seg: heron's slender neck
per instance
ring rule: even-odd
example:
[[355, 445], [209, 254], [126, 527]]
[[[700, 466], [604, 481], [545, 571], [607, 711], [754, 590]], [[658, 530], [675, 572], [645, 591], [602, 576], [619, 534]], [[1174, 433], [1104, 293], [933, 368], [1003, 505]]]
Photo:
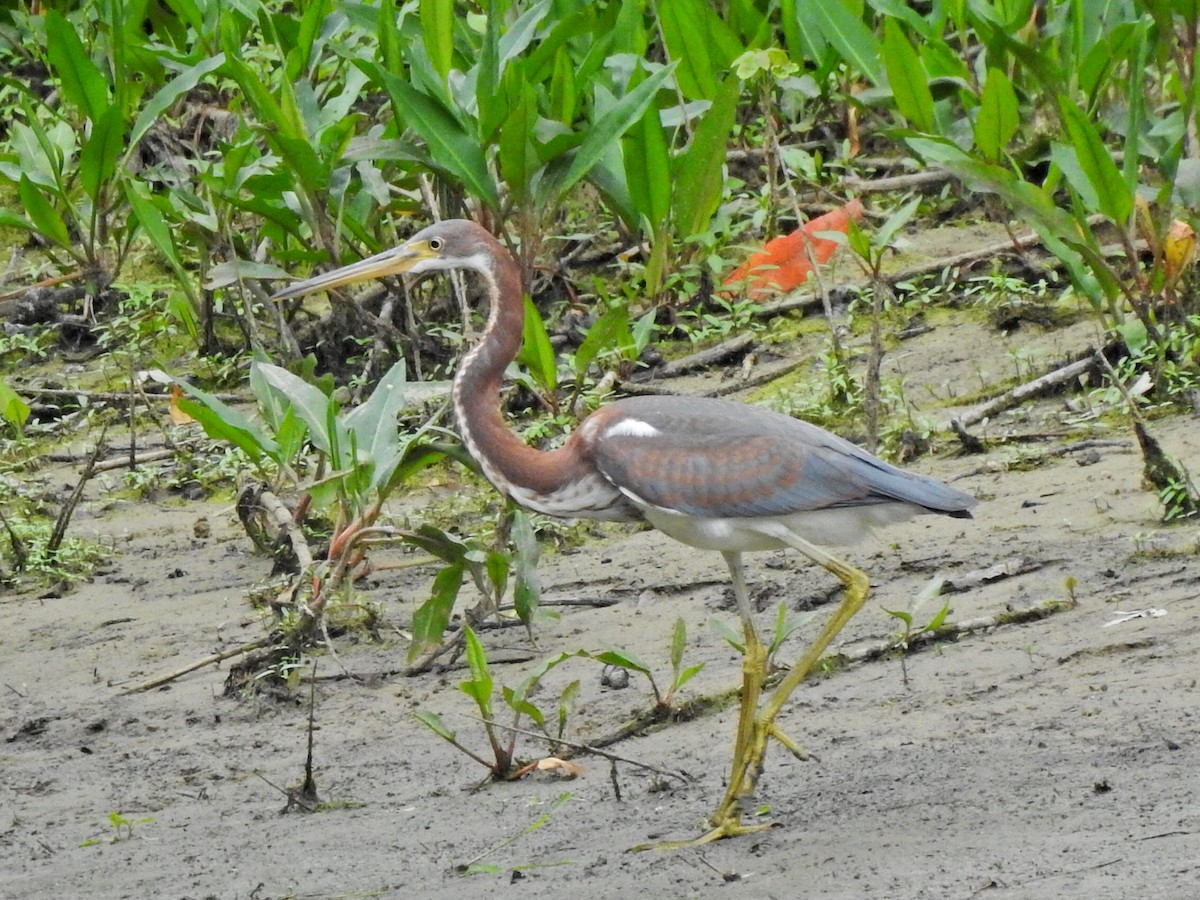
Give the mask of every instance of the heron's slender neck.
[[463, 358], [454, 379], [452, 396], [461, 436], [469, 452], [481, 464], [488, 479], [502, 492], [510, 495], [512, 486], [549, 496], [567, 486], [579, 476], [579, 462], [560, 450], [545, 452], [529, 447], [510, 430], [501, 413], [500, 391], [506, 367], [520, 351], [524, 322], [524, 293], [517, 265], [502, 245], [490, 235], [480, 235], [490, 252], [474, 257], [471, 268], [482, 276], [489, 294], [488, 323], [479, 341]]

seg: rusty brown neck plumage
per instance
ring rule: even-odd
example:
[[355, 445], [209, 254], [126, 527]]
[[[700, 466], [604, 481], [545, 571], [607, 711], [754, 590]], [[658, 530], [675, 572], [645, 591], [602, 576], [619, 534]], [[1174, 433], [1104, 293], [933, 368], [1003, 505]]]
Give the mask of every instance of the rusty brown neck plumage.
[[469, 452], [481, 464], [488, 479], [503, 493], [512, 495], [512, 486], [548, 497], [566, 488], [586, 472], [586, 467], [570, 447], [553, 451], [540, 451], [528, 446], [508, 427], [501, 412], [500, 391], [506, 368], [520, 350], [524, 323], [524, 293], [517, 264], [503, 246], [490, 235], [480, 235], [487, 259], [483, 267], [472, 266], [482, 277], [488, 293], [489, 311], [488, 323], [479, 341], [463, 358], [454, 379], [453, 400], [461, 436]]

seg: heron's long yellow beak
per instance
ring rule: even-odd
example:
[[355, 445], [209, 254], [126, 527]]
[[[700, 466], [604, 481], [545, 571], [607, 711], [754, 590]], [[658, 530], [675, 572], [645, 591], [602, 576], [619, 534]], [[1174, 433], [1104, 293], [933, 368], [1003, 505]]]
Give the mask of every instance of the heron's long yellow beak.
[[437, 253], [424, 241], [410, 242], [332, 271], [297, 282], [274, 294], [271, 299], [278, 300], [290, 298], [320, 290], [326, 290], [348, 284], [407, 272], [419, 262], [435, 257]]

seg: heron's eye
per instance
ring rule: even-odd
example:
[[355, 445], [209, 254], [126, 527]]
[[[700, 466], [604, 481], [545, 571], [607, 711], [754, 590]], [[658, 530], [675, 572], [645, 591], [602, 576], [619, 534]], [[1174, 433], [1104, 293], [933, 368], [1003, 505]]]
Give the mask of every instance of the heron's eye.
[[428, 240], [428, 245], [431, 250], [438, 251], [442, 249], [443, 245], [443, 240], [439, 237], [435, 237]]

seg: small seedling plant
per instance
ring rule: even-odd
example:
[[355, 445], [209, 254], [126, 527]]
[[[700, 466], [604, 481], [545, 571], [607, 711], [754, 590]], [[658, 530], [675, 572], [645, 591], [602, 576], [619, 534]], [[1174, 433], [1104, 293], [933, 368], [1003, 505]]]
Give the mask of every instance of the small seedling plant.
[[894, 640], [893, 647], [900, 657], [903, 684], [906, 688], [910, 685], [906, 662], [907, 656], [914, 640], [921, 635], [935, 633], [944, 626], [950, 607], [950, 602], [948, 598], [931, 620], [921, 627], [914, 627], [918, 612], [927, 603], [940, 595], [943, 582], [941, 578], [936, 578], [925, 588], [912, 598], [906, 610], [891, 610], [883, 608], [888, 615], [898, 620], [903, 627]]

